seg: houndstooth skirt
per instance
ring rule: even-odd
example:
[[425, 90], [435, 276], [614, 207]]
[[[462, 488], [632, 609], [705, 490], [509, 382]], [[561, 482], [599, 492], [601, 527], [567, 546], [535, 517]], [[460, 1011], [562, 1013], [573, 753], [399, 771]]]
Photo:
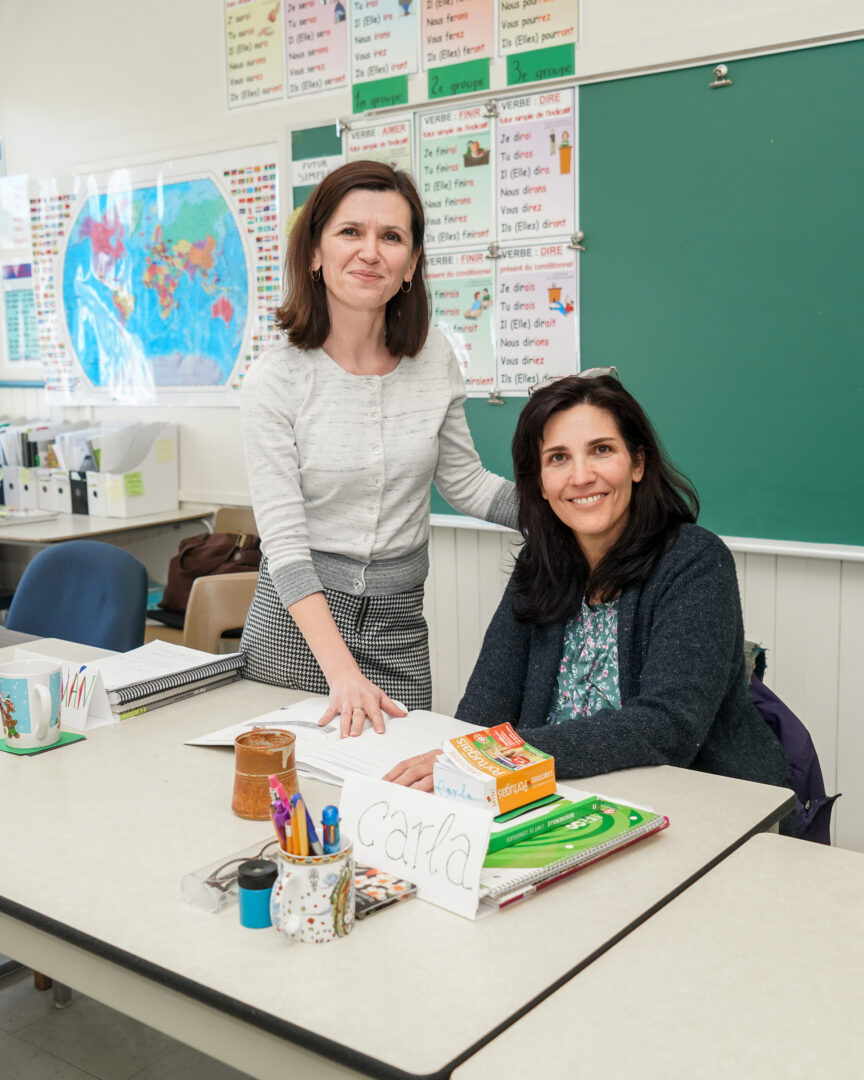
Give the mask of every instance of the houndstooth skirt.
[[[341, 635], [365, 676], [408, 709], [429, 709], [431, 705], [431, 679], [427, 627], [423, 614], [423, 591], [422, 587], [403, 593], [380, 596], [358, 596], [325, 589], [324, 594]], [[246, 656], [245, 677], [258, 681], [319, 694], [328, 694], [328, 686], [319, 666], [295, 622], [280, 602], [264, 559], [261, 564], [256, 591], [246, 621], [241, 641], [241, 650]]]

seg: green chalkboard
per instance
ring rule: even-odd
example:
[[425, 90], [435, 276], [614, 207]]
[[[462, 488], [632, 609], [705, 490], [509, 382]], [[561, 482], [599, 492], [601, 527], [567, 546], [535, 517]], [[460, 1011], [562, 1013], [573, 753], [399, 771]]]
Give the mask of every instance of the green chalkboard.
[[[864, 42], [858, 41], [729, 62], [730, 87], [710, 89], [713, 65], [582, 86], [579, 91], [580, 225], [587, 238], [581, 268], [582, 366], [615, 363], [627, 385], [645, 405], [673, 458], [698, 486], [704, 525], [724, 535], [864, 545], [864, 138], [862, 134]], [[521, 401], [498, 407], [472, 400], [467, 414], [479, 450], [488, 466], [505, 472], [508, 446]], [[446, 508], [436, 494], [435, 510]]]

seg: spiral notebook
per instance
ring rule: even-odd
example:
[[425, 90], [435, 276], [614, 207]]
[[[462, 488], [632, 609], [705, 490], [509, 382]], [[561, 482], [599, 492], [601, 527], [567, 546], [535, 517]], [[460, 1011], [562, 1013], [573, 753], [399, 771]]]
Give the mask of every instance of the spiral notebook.
[[153, 641], [136, 649], [102, 660], [91, 662], [88, 666], [91, 671], [100, 670], [110, 705], [122, 705], [134, 700], [197, 683], [216, 676], [228, 675], [241, 669], [246, 661], [243, 653], [223, 654], [212, 654], [161, 641]]
[[650, 809], [617, 802], [604, 797], [592, 795], [581, 803], [579, 815], [566, 825], [546, 831], [516, 844], [489, 852], [484, 862], [480, 880], [480, 903], [501, 908], [531, 895], [550, 884], [622, 848], [668, 827], [668, 818]]

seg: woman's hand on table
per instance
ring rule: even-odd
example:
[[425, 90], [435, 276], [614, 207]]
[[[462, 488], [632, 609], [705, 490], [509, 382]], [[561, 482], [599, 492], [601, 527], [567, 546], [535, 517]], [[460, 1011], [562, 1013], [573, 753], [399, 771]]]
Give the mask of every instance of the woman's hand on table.
[[318, 723], [323, 727], [335, 717], [339, 717], [340, 737], [358, 736], [362, 733], [367, 717], [376, 733], [384, 733], [386, 729], [385, 712], [393, 716], [406, 716], [406, 712], [377, 686], [356, 670], [330, 682], [329, 706]]
[[433, 767], [435, 761], [443, 751], [439, 749], [434, 749], [414, 756], [399, 763], [383, 776], [383, 780], [429, 792], [433, 792]]

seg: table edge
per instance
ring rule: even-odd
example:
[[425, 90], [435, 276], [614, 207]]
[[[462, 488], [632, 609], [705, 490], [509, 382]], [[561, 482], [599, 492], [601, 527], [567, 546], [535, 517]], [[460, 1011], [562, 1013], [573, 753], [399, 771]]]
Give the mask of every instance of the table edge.
[[123, 949], [0, 895], [0, 912], [45, 933], [250, 1025], [354, 1070], [382, 1080], [448, 1080], [452, 1072], [650, 918], [751, 838], [776, 823], [795, 805], [795, 794], [790, 792], [787, 801], [749, 829], [747, 833], [729, 845], [626, 926], [622, 928], [542, 991], [432, 1074], [409, 1072], [264, 1011]]

